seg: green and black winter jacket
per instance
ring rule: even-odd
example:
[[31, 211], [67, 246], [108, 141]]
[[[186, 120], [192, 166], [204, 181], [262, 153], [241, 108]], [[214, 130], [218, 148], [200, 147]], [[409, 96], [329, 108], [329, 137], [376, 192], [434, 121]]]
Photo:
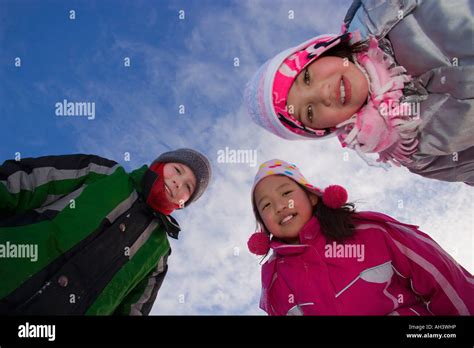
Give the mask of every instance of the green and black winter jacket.
[[[167, 258], [171, 251], [167, 235], [177, 238], [180, 229], [178, 223], [171, 217], [153, 211], [144, 201], [156, 177], [145, 165], [129, 174], [116, 162], [93, 155], [75, 155], [53, 156], [6, 161], [0, 168], [0, 314], [107, 315], [113, 314], [136, 315], [148, 315], [167, 271]], [[37, 255], [31, 256], [35, 247]]]

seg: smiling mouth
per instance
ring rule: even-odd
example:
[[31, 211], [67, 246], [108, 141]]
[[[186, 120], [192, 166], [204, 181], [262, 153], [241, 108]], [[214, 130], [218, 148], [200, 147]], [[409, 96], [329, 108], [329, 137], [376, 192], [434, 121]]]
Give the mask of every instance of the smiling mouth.
[[351, 98], [351, 86], [349, 81], [346, 77], [342, 76], [341, 77], [339, 88], [339, 97], [341, 105], [345, 105], [349, 102]]
[[293, 214], [290, 214], [288, 215], [279, 222], [280, 225], [286, 225], [290, 223], [290, 222], [294, 220], [294, 219], [297, 215], [297, 213]]
[[343, 79], [341, 77], [340, 84], [340, 101], [343, 106], [345, 102], [345, 88]]

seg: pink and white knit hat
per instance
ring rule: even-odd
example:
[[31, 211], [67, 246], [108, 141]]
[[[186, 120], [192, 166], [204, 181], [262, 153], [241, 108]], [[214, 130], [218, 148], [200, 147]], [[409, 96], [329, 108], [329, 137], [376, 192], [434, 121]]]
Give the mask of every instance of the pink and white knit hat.
[[323, 137], [329, 137], [335, 135], [336, 128], [314, 129], [306, 126], [293, 117], [287, 110], [287, 97], [290, 89], [298, 74], [322, 54], [338, 44], [351, 38], [351, 34], [347, 32], [341, 35], [334, 35], [328, 34], [315, 37], [295, 47], [285, 50], [262, 65], [246, 86], [244, 97], [248, 112], [255, 123], [280, 137], [291, 140], [313, 139]]
[[295, 165], [282, 160], [276, 159], [272, 159], [261, 164], [258, 171], [255, 176], [254, 181], [251, 192], [252, 198], [252, 202], [255, 188], [260, 181], [266, 177], [273, 175], [284, 175], [290, 178], [296, 182], [310, 191], [320, 196], [322, 195], [322, 191], [318, 188], [310, 184]]
[[[254, 194], [255, 188], [260, 181], [269, 176], [274, 175], [283, 175], [293, 180], [309, 191], [322, 198], [324, 204], [330, 208], [337, 209], [341, 207], [347, 202], [348, 196], [347, 192], [343, 187], [336, 185], [332, 185], [323, 190], [309, 183], [299, 170], [296, 165], [277, 159], [272, 159], [261, 164], [255, 177], [251, 192], [251, 199], [254, 212], [258, 212], [255, 205]], [[268, 250], [270, 240], [268, 234], [263, 231], [253, 233], [248, 242], [248, 247], [251, 252], [258, 255], [264, 255]]]

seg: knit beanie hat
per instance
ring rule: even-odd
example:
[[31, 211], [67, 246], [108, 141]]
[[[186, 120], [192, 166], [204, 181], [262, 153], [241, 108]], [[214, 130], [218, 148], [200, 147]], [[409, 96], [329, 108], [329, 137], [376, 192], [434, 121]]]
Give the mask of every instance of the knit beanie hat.
[[334, 35], [328, 34], [315, 37], [295, 47], [290, 48], [282, 52], [262, 65], [248, 83], [244, 95], [245, 102], [248, 112], [255, 123], [280, 137], [291, 140], [311, 139], [336, 135], [336, 128], [314, 129], [306, 126], [300, 122], [288, 112], [287, 97], [290, 89], [298, 74], [326, 51], [351, 38], [351, 33], [347, 32], [341, 35]]
[[191, 202], [196, 201], [205, 191], [211, 179], [212, 172], [210, 163], [207, 157], [201, 153], [195, 150], [187, 148], [181, 148], [176, 150], [163, 153], [150, 165], [150, 167], [156, 162], [163, 162], [165, 163], [174, 162], [183, 164], [189, 167], [192, 171], [196, 178], [196, 187], [193, 193], [185, 204], [184, 207], [188, 206]]
[[[309, 183], [299, 170], [296, 165], [277, 159], [272, 159], [261, 164], [255, 177], [251, 192], [251, 198], [253, 210], [255, 214], [259, 214], [255, 204], [254, 193], [257, 184], [265, 178], [272, 175], [284, 175], [291, 179], [300, 185], [306, 190], [315, 194], [322, 199], [323, 203], [328, 207], [332, 209], [337, 209], [342, 207], [347, 202], [348, 196], [347, 192], [343, 187], [336, 185], [331, 185], [323, 190]], [[260, 231], [253, 234], [248, 241], [248, 247], [251, 252], [258, 255], [264, 255], [269, 249], [269, 244], [270, 240], [268, 234], [264, 231]]]

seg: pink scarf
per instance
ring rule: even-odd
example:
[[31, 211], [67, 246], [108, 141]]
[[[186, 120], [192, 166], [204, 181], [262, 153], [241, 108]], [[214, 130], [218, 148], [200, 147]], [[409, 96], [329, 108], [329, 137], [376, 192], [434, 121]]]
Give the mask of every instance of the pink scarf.
[[[406, 75], [406, 69], [401, 66], [396, 66], [394, 61], [379, 48], [377, 40], [372, 37], [369, 41], [369, 49], [354, 56], [356, 64], [364, 73], [369, 81], [369, 97], [366, 105], [349, 119], [337, 125], [339, 129], [339, 139], [343, 147], [348, 147], [356, 150], [359, 155], [370, 165], [386, 168], [386, 162], [390, 162], [397, 166], [412, 162], [410, 156], [416, 151], [418, 143], [417, 135], [418, 127], [421, 122], [419, 115], [407, 115], [406, 110], [412, 110], [412, 106], [402, 101], [404, 84], [410, 81], [410, 76]], [[364, 153], [378, 153], [379, 157], [375, 162]]]

